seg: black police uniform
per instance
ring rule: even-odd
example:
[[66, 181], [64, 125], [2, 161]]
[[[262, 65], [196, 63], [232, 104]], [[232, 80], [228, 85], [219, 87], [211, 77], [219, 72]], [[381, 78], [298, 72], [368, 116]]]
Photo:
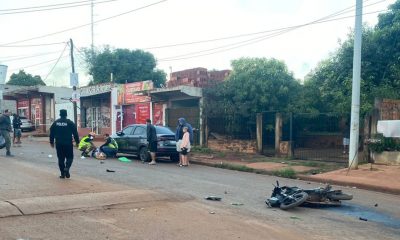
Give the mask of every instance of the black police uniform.
[[55, 143], [57, 154], [59, 167], [61, 174], [59, 178], [70, 177], [69, 170], [72, 164], [73, 160], [73, 149], [72, 136], [74, 136], [75, 141], [78, 145], [79, 141], [79, 138], [76, 126], [72, 121], [66, 118], [67, 115], [66, 110], [60, 110], [60, 118], [55, 121], [52, 125], [50, 129], [50, 144], [53, 145], [55, 139]]

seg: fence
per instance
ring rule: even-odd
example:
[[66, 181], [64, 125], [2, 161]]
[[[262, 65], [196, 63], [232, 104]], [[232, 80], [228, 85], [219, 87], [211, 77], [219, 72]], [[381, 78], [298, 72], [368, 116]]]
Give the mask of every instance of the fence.
[[348, 115], [333, 113], [321, 113], [317, 114], [303, 113], [288, 113], [264, 112], [262, 115], [262, 151], [265, 155], [270, 156], [283, 155], [290, 156], [296, 159], [305, 159], [344, 162], [348, 161], [348, 146], [343, 146], [344, 138], [349, 138], [350, 129], [349, 128], [350, 116]]

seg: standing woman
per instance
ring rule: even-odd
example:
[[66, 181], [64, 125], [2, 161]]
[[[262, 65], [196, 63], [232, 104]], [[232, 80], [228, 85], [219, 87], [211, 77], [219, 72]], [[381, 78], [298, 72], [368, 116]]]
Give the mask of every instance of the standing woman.
[[175, 136], [177, 151], [179, 154], [179, 166], [183, 165], [182, 161], [182, 157], [183, 155], [181, 151], [182, 146], [181, 146], [184, 133], [183, 130], [184, 127], [188, 127], [187, 128], [189, 135], [190, 140], [190, 144], [193, 144], [193, 130], [192, 126], [188, 123], [186, 121], [184, 118], [179, 118], [178, 121], [178, 123], [176, 131]]
[[183, 127], [183, 136], [182, 141], [180, 146], [181, 148], [182, 160], [182, 164], [179, 166], [187, 166], [189, 165], [188, 154], [190, 151], [190, 146], [191, 148], [190, 141], [190, 135], [188, 131], [188, 127], [184, 126], [186, 127]]

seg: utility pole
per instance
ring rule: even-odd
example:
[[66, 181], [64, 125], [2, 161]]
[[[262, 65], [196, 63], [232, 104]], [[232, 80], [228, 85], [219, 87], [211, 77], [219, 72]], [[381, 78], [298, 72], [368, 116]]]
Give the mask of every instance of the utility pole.
[[352, 93], [351, 118], [350, 138], [349, 155], [349, 169], [358, 169], [358, 157], [359, 135], [359, 123], [360, 101], [360, 85], [361, 63], [361, 57], [362, 35], [362, 0], [356, 0], [356, 6], [355, 29], [354, 47], [353, 60], [353, 70]]
[[[74, 40], [70, 39], [70, 48], [71, 62], [72, 72], [74, 75], [75, 71], [74, 61], [73, 48], [73, 41]], [[77, 105], [76, 101], [73, 101], [73, 106], [74, 118], [74, 122], [77, 126]], [[77, 86], [75, 84], [73, 87], [73, 91], [75, 91], [77, 90]]]
[[91, 44], [92, 58], [94, 54], [94, 12], [93, 14], [94, 10], [94, 5], [93, 0], [91, 0]]

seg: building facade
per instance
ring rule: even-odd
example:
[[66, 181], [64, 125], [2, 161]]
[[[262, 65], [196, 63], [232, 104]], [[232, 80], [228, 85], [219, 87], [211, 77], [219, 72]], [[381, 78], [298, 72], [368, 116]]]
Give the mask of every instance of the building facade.
[[192, 68], [194, 69], [189, 69], [181, 71], [171, 72], [170, 79], [167, 83], [167, 87], [171, 87], [182, 86], [182, 85], [198, 87], [202, 88], [212, 86], [219, 82], [221, 82], [230, 74], [231, 70], [224, 70], [220, 71], [214, 70], [209, 71], [205, 68]]

